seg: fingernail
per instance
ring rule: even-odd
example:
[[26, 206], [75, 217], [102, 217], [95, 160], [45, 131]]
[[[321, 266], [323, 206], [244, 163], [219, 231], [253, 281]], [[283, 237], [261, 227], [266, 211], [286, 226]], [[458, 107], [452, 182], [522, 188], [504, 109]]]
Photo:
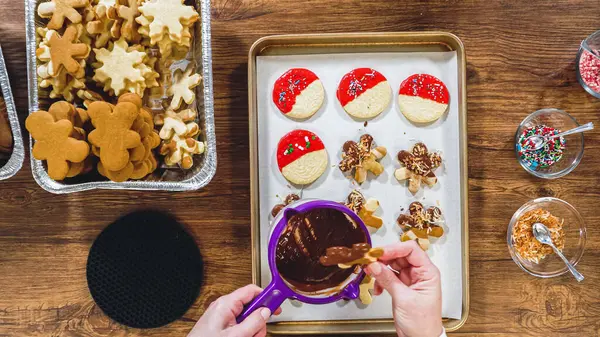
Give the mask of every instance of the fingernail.
[[379, 263], [372, 263], [369, 267], [370, 270], [373, 275], [379, 275], [381, 272], [381, 267]]
[[266, 321], [270, 318], [271, 314], [271, 310], [267, 308], [262, 308], [260, 312], [261, 315], [264, 320]]

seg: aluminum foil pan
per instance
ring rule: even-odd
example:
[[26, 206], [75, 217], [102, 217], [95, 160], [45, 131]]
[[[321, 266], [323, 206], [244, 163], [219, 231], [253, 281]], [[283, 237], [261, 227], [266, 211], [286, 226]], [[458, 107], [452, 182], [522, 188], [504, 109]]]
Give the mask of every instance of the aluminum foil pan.
[[[203, 75], [203, 83], [196, 88], [196, 102], [198, 113], [198, 123], [202, 129], [201, 140], [206, 141], [206, 149], [204, 155], [195, 155], [193, 168], [186, 171], [176, 168], [159, 167], [155, 173], [141, 181], [130, 181], [119, 183], [108, 181], [99, 176], [87, 175], [67, 179], [63, 181], [55, 181], [49, 177], [42, 162], [31, 157], [31, 164], [33, 176], [36, 181], [43, 189], [56, 194], [69, 193], [95, 189], [150, 190], [183, 191], [200, 189], [209, 183], [216, 173], [217, 161], [214, 119], [214, 104], [212, 69], [211, 29], [210, 0], [195, 0], [195, 5], [200, 15], [200, 22], [195, 25], [195, 36], [193, 48], [197, 71]], [[51, 103], [43, 89], [39, 89], [36, 71], [36, 25], [42, 26], [42, 21], [36, 14], [37, 5], [44, 0], [25, 0], [27, 49], [28, 84], [29, 92], [29, 113], [41, 109], [47, 109]], [[30, 136], [30, 152], [32, 142]]]
[[24, 160], [24, 146], [18, 119], [9, 81], [1, 47], [0, 48], [0, 85], [2, 92], [2, 96], [7, 112], [9, 125], [12, 132], [13, 142], [13, 147], [11, 155], [7, 162], [0, 164], [0, 181], [11, 177], [17, 173], [21, 168]]

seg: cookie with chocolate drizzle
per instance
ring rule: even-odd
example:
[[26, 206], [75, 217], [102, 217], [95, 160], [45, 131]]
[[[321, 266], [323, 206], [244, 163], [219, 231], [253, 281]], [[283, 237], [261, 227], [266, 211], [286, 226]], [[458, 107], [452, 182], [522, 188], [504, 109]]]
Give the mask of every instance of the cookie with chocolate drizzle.
[[366, 180], [368, 171], [372, 172], [375, 176], [379, 176], [384, 170], [383, 166], [378, 161], [382, 159], [387, 153], [387, 149], [382, 146], [373, 147], [373, 137], [368, 134], [363, 134], [358, 143], [352, 140], [345, 142], [343, 146], [342, 160], [340, 161], [339, 166], [340, 170], [345, 173], [354, 170], [354, 178], [357, 183], [361, 184]]
[[379, 207], [379, 201], [373, 198], [365, 199], [362, 193], [357, 190], [353, 190], [348, 196], [345, 205], [359, 216], [367, 226], [372, 227], [378, 229], [382, 227], [383, 223], [383, 219], [375, 215], [374, 214]]
[[428, 250], [430, 243], [430, 238], [439, 238], [443, 236], [445, 230], [440, 226], [443, 222], [442, 213], [438, 207], [433, 206], [426, 209], [420, 202], [414, 202], [409, 205], [409, 214], [402, 214], [398, 217], [397, 222], [403, 232], [401, 239], [402, 242], [413, 240], [416, 240], [423, 250]]
[[410, 152], [403, 150], [399, 152], [397, 156], [398, 160], [403, 166], [395, 171], [394, 175], [398, 181], [409, 180], [409, 191], [414, 194], [418, 191], [423, 183], [431, 187], [437, 183], [437, 178], [434, 172], [442, 163], [442, 159], [439, 153], [429, 152], [425, 144], [421, 143], [415, 144]]
[[292, 193], [290, 193], [285, 198], [283, 203], [277, 204], [273, 207], [271, 213], [272, 217], [276, 217], [285, 207], [289, 205], [295, 201], [300, 200], [300, 196], [296, 194]]

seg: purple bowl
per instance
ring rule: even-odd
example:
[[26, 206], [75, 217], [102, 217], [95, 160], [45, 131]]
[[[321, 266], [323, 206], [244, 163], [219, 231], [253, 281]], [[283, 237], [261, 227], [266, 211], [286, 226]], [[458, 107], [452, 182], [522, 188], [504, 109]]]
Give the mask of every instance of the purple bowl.
[[305, 295], [295, 291], [285, 282], [279, 273], [276, 266], [276, 249], [279, 238], [286, 226], [290, 217], [296, 214], [319, 208], [328, 208], [337, 210], [349, 216], [364, 232], [367, 239], [367, 243], [372, 244], [369, 232], [366, 226], [360, 217], [346, 206], [337, 202], [313, 199], [306, 199], [293, 203], [282, 210], [275, 220], [275, 225], [270, 236], [268, 250], [268, 260], [272, 278], [271, 282], [253, 301], [248, 304], [237, 318], [238, 323], [242, 321], [258, 308], [267, 307], [273, 312], [287, 299], [292, 299], [311, 304], [325, 304], [335, 302], [341, 299], [347, 300], [356, 299], [359, 295], [360, 291], [359, 286], [365, 275], [362, 270], [356, 277], [346, 284], [342, 290], [333, 295], [322, 297], [314, 297], [320, 295]]

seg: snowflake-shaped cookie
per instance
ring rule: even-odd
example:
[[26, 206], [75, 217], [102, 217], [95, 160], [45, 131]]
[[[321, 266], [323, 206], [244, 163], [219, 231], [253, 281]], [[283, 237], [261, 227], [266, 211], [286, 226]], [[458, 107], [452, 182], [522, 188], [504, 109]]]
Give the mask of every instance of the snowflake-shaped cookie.
[[127, 42], [122, 39], [115, 42], [111, 51], [105, 48], [99, 49], [94, 49], [97, 60], [102, 63], [102, 66], [95, 70], [94, 80], [100, 83], [104, 84], [104, 91], [113, 90], [115, 95], [118, 96], [128, 90], [132, 83], [145, 82], [145, 79], [141, 70], [137, 66], [141, 64], [146, 56], [146, 53], [135, 50], [128, 50]]
[[142, 25], [147, 21], [151, 20], [148, 26], [151, 39], [153, 44], [160, 40], [163, 34], [167, 33], [172, 40], [180, 43], [184, 34], [184, 27], [182, 23], [186, 25], [190, 25], [198, 20], [199, 16], [193, 7], [184, 5], [182, 0], [146, 0], [138, 9], [147, 20], [137, 18], [136, 21]]

